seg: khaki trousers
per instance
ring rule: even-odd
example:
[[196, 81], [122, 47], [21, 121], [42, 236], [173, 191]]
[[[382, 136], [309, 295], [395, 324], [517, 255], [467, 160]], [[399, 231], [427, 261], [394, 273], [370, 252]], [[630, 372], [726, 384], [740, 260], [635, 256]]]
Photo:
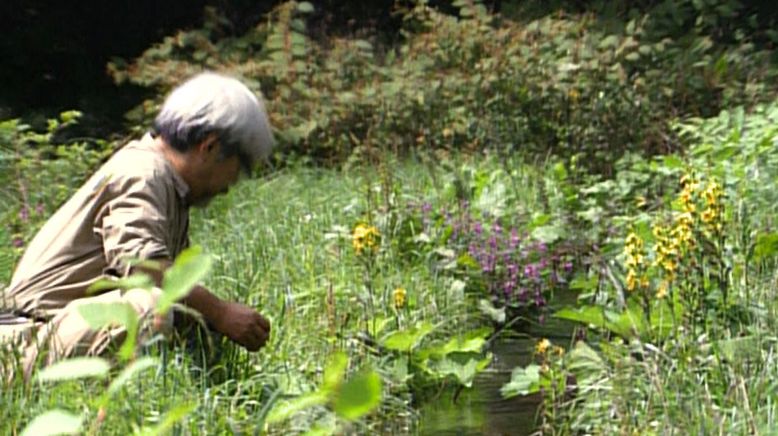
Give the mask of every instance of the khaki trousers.
[[[19, 326], [0, 326], [0, 346], [21, 349], [21, 361], [25, 378], [29, 378], [34, 368], [49, 365], [61, 359], [76, 356], [98, 356], [106, 352], [111, 344], [120, 344], [126, 335], [126, 328], [117, 326], [93, 330], [78, 312], [78, 306], [95, 303], [128, 303], [140, 317], [142, 327], [152, 314], [161, 293], [160, 289], [155, 288], [150, 291], [143, 289], [134, 289], [126, 291], [114, 290], [92, 297], [82, 298], [69, 303], [47, 323], [35, 322]], [[158, 328], [166, 332], [172, 329], [172, 310]], [[13, 378], [12, 371], [6, 370], [7, 374], [2, 378]]]

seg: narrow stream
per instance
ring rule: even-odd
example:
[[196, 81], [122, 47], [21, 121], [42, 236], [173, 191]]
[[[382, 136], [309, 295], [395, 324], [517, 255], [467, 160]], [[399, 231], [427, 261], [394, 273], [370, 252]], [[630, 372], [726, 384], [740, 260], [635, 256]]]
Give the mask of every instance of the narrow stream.
[[[524, 366], [532, 362], [534, 349], [538, 339], [545, 337], [558, 345], [567, 347], [574, 329], [574, 324], [548, 317], [543, 325], [534, 325], [517, 332], [505, 332], [492, 344], [493, 361], [489, 368], [475, 378], [472, 389], [463, 390], [454, 403], [453, 392], [449, 392], [422, 406], [418, 434], [439, 436], [452, 435], [500, 435], [523, 436], [532, 434], [535, 430], [536, 415], [541, 398], [537, 395], [523, 397], [519, 396], [508, 400], [502, 398], [500, 388], [510, 380], [512, 370], [517, 366]], [[566, 295], [556, 301], [558, 305], [573, 304], [575, 295]]]

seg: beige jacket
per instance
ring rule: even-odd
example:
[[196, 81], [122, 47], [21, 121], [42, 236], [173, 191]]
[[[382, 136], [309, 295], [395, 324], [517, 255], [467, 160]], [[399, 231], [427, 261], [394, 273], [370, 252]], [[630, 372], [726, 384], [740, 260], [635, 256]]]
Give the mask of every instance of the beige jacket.
[[49, 319], [71, 301], [87, 296], [87, 288], [96, 281], [107, 276], [119, 277], [128, 274], [131, 260], [158, 258], [174, 259], [188, 244], [188, 206], [185, 200], [189, 188], [168, 162], [149, 134], [140, 140], [129, 143], [119, 151], [88, 180], [47, 222], [28, 246], [14, 273], [10, 286], [6, 291], [6, 300], [15, 307], [16, 313]]

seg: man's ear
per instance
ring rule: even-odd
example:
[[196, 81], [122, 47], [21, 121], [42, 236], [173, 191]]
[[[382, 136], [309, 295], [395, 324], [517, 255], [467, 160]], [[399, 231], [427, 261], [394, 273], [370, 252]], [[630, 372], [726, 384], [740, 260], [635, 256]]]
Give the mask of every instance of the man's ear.
[[207, 156], [214, 153], [219, 151], [219, 145], [218, 137], [215, 133], [211, 133], [202, 141], [196, 146], [196, 150], [203, 156]]

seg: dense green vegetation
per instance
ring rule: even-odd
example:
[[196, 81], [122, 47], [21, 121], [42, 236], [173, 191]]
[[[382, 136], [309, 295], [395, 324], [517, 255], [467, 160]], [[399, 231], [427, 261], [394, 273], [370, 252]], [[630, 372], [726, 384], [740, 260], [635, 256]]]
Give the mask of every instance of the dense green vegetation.
[[[165, 289], [173, 300], [197, 271], [218, 294], [250, 304], [268, 316], [275, 327], [268, 347], [252, 355], [224, 343], [218, 360], [205, 358], [184, 347], [170, 348], [142, 331], [110, 360], [73, 361], [44, 371], [30, 387], [16, 381], [2, 391], [2, 432], [23, 428], [36, 416], [57, 408], [55, 422], [97, 432], [161, 431], [172, 426], [191, 433], [413, 432], [419, 406], [443, 390], [467, 389], [491, 361], [489, 344], [507, 325], [519, 329], [552, 316], [580, 323], [580, 330], [568, 340], [538, 338], [533, 365], [518, 367], [502, 391], [505, 397], [542, 393], [538, 427], [550, 434], [764, 433], [775, 427], [776, 319], [775, 261], [778, 248], [775, 226], [778, 124], [772, 26], [736, 0], [647, 1], [630, 10], [617, 3], [586, 11], [543, 14], [531, 8], [532, 21], [492, 15], [477, 1], [456, 0], [454, 16], [419, 2], [397, 12], [404, 18], [399, 39], [390, 45], [379, 34], [313, 39], [306, 29], [311, 3], [285, 2], [244, 35], [229, 34], [217, 9], [208, 9], [205, 27], [169, 36], [133, 61], [115, 61], [108, 67], [114, 79], [163, 92], [193, 72], [208, 68], [235, 73], [265, 95], [280, 140], [273, 167], [193, 216], [192, 239], [204, 249], [182, 259]], [[0, 198], [7, 207], [0, 211], [0, 282], [6, 282], [25, 243], [50, 213], [116, 145], [103, 141], [57, 143], [55, 134], [78, 120], [76, 113], [65, 113], [42, 134], [13, 119], [0, 124]], [[142, 130], [159, 101], [150, 99], [127, 115]], [[552, 312], [547, 307], [559, 292], [577, 292], [577, 305]], [[95, 325], [116, 321], [136, 328], [136, 320], [95, 317]], [[84, 376], [71, 381], [77, 363]]]

